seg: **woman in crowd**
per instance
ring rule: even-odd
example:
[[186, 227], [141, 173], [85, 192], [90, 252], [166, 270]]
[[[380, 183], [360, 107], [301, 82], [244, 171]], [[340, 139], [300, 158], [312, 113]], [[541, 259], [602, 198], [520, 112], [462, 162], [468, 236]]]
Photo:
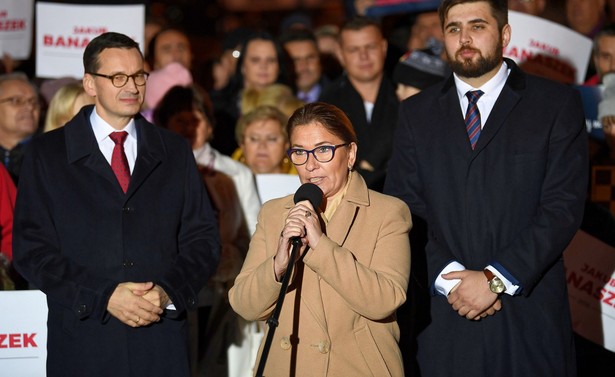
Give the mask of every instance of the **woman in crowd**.
[[272, 106], [277, 108], [289, 118], [297, 109], [305, 104], [295, 96], [291, 88], [285, 84], [276, 84], [269, 85], [262, 89], [249, 89], [243, 91], [241, 101], [241, 113], [246, 114], [261, 106]]
[[285, 127], [288, 118], [280, 110], [271, 106], [261, 106], [239, 118], [236, 129], [236, 139], [240, 149], [232, 157], [246, 164], [254, 174], [269, 174], [278, 173], [297, 174], [295, 169], [286, 155], [286, 151], [289, 146], [288, 137]]
[[236, 72], [226, 90], [212, 92], [212, 99], [217, 119], [220, 123], [218, 137], [212, 144], [223, 153], [231, 153], [237, 146], [232, 138], [233, 130], [237, 121], [241, 114], [241, 101], [242, 93], [246, 90], [253, 90], [260, 91], [272, 83], [287, 83], [283, 51], [271, 34], [264, 32], [256, 32], [245, 40], [237, 62]]
[[[324, 198], [319, 208], [314, 208], [307, 200], [294, 204], [292, 195], [265, 203], [259, 215], [259, 221], [242, 269], [229, 293], [230, 303], [235, 311], [247, 320], [265, 320], [271, 315], [277, 300], [281, 279], [290, 263], [296, 263], [280, 316], [279, 324], [263, 373], [268, 376], [308, 375], [331, 376], [403, 376], [402, 358], [398, 345], [399, 330], [394, 312], [405, 300], [410, 268], [410, 248], [408, 235], [411, 225], [410, 213], [406, 205], [397, 199], [369, 190], [361, 176], [353, 170], [358, 146], [355, 132], [346, 115], [334, 106], [316, 102], [297, 110], [287, 124], [291, 145], [288, 154], [296, 166], [302, 183], [313, 182], [322, 190]], [[292, 237], [300, 237], [302, 243], [299, 260], [289, 262]]]
[[90, 104], [94, 104], [94, 98], [90, 97], [85, 91], [81, 82], [74, 82], [66, 85], [60, 88], [54, 95], [50, 101], [46, 116], [44, 130], [46, 132], [62, 127], [77, 114], [82, 107]]
[[230, 345], [225, 343], [230, 337], [228, 333], [235, 323], [235, 318], [226, 301], [226, 292], [232, 283], [240, 268], [247, 250], [250, 236], [246, 223], [245, 211], [258, 212], [260, 205], [250, 170], [230, 157], [221, 155], [208, 145], [208, 141], [212, 135], [211, 110], [204, 93], [199, 93], [195, 87], [174, 86], [167, 91], [154, 112], [154, 118], [157, 125], [174, 131], [185, 137], [193, 147], [201, 174], [217, 217], [221, 243], [221, 258], [216, 273], [206, 287], [199, 294], [198, 320], [190, 317], [190, 324], [196, 328], [193, 334], [198, 333], [198, 347], [193, 344], [193, 352], [198, 348], [198, 355], [193, 357], [201, 363], [200, 368], [214, 374], [224, 374], [227, 364], [217, 359], [217, 355]]

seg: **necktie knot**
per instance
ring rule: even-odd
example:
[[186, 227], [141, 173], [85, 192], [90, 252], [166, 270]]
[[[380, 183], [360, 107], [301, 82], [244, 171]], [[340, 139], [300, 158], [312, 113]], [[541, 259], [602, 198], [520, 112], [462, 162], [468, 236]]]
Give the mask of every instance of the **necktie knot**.
[[129, 134], [125, 131], [120, 131], [122, 132], [114, 132], [109, 135], [110, 139], [117, 145], [123, 145], [128, 135]]
[[480, 90], [477, 90], [473, 91], [468, 91], [466, 94], [466, 96], [471, 104], [476, 104], [481, 96], [485, 93], [484, 92]]

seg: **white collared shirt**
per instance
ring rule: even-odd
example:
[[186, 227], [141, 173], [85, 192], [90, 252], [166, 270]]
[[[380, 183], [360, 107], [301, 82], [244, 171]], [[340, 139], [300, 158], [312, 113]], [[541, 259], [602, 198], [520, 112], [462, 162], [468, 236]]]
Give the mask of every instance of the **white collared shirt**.
[[131, 174], [133, 172], [137, 154], [137, 144], [136, 131], [134, 119], [131, 119], [130, 121], [123, 130], [117, 130], [104, 120], [98, 115], [95, 107], [90, 116], [90, 122], [98, 145], [101, 152], [109, 164], [111, 164], [112, 155], [115, 144], [109, 137], [112, 132], [125, 131], [129, 133], [124, 143], [124, 148]]
[[455, 74], [453, 75], [463, 117], [465, 117], [469, 101], [465, 94], [469, 91], [476, 90], [480, 90], [484, 93], [479, 99], [477, 103], [481, 117], [481, 129], [483, 128], [507, 80], [510, 70], [504, 61], [495, 76], [479, 88], [475, 88], [463, 81]]

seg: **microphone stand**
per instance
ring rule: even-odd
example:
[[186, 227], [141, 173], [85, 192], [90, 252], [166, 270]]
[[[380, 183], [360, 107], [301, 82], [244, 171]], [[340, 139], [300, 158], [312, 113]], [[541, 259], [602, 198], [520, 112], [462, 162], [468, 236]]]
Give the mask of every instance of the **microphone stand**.
[[275, 331], [279, 323], [278, 320], [289, 282], [293, 267], [295, 263], [297, 253], [301, 245], [301, 240], [298, 236], [291, 239], [292, 248], [289, 263], [283, 278], [279, 295], [273, 312], [266, 322], [268, 324], [269, 328], [257, 370], [256, 377], [263, 377], [263, 373], [265, 365], [272, 342]]

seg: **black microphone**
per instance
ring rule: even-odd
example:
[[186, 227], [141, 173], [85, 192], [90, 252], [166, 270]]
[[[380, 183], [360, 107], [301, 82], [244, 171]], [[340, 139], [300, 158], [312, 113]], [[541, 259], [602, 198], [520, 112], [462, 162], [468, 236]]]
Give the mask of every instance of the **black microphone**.
[[[312, 183], [305, 183], [299, 187], [294, 196], [294, 204], [304, 200], [308, 200], [312, 205], [315, 210], [317, 210], [321, 203], [324, 195], [321, 189], [316, 185]], [[290, 241], [294, 245], [301, 245], [301, 237], [295, 236], [296, 237], [291, 237]]]
[[294, 204], [304, 200], [308, 200], [312, 205], [315, 210], [317, 210], [321, 203], [324, 195], [321, 189], [316, 185], [312, 183], [305, 183], [299, 187], [294, 196]]

